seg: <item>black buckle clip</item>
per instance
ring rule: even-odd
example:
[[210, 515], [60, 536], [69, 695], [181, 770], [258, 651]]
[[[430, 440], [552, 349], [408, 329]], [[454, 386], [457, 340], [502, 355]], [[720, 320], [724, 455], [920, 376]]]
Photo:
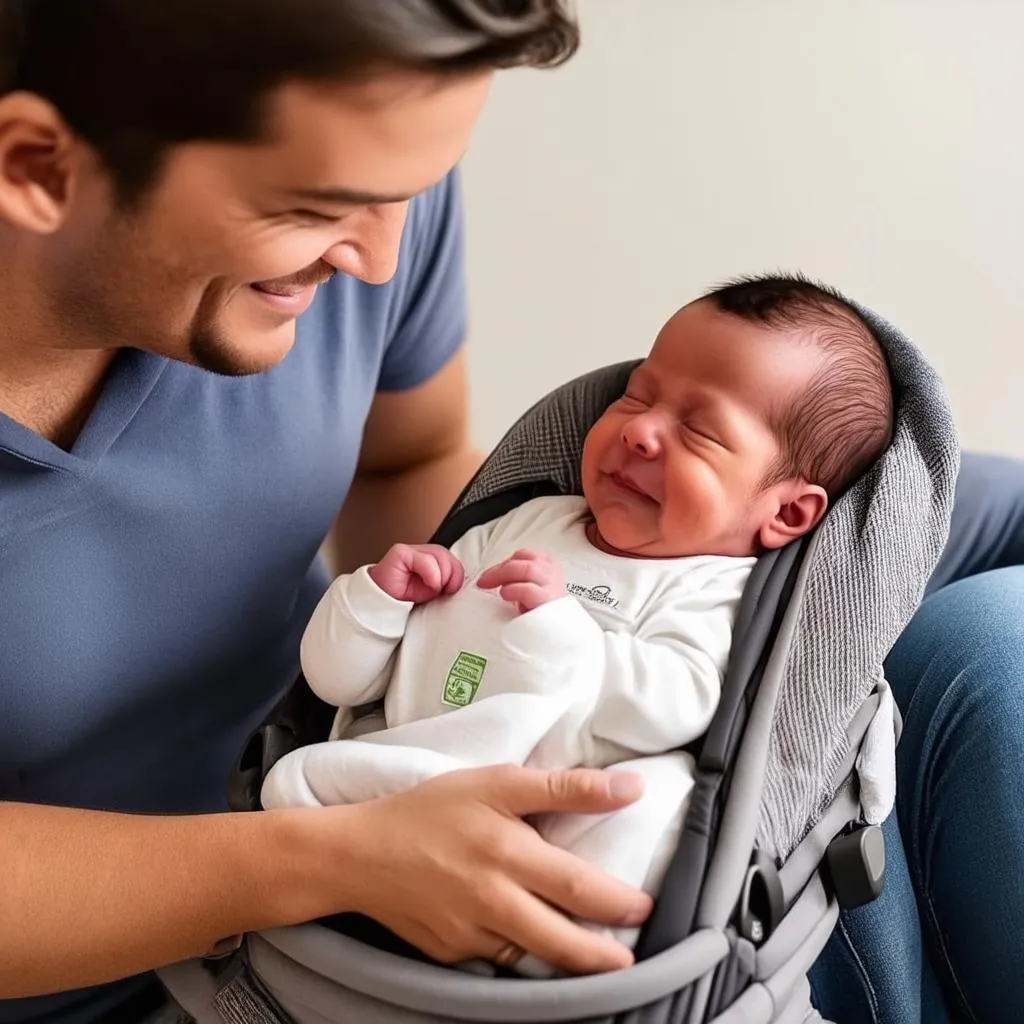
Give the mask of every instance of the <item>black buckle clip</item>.
[[297, 747], [296, 738], [293, 731], [279, 724], [262, 725], [251, 734], [233, 768], [228, 782], [228, 803], [231, 810], [241, 812], [262, 810], [260, 796], [264, 779], [278, 759]]
[[880, 826], [852, 823], [828, 845], [825, 857], [828, 874], [839, 906], [845, 910], [853, 909], [872, 901], [879, 896], [884, 886], [886, 867], [886, 858], [884, 836]]
[[773, 860], [761, 851], [755, 851], [744, 880], [739, 905], [737, 927], [739, 934], [756, 946], [760, 946], [768, 939], [783, 917], [785, 909], [783, 891], [778, 871]]

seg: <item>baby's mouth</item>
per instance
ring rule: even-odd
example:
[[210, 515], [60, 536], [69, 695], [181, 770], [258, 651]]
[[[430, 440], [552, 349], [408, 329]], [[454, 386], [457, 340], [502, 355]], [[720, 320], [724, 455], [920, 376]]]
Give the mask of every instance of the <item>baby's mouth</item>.
[[620, 471], [615, 471], [607, 475], [617, 489], [654, 504], [660, 504], [655, 497], [640, 485], [627, 473]]

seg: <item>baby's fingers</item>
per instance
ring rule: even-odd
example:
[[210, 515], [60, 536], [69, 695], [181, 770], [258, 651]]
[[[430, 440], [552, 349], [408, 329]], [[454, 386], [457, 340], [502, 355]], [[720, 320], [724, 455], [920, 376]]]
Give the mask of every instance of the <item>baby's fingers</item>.
[[422, 551], [416, 551], [412, 559], [411, 570], [412, 574], [419, 578], [427, 589], [435, 593], [440, 593], [445, 583], [442, 572], [442, 568], [436, 556]]
[[477, 585], [484, 589], [492, 589], [508, 582], [506, 568], [508, 562], [504, 562], [486, 569], [478, 578]]
[[465, 571], [463, 566], [459, 559], [447, 552], [443, 563], [447, 574], [447, 579], [445, 580], [443, 592], [447, 594], [453, 594], [458, 592], [462, 587], [465, 581]]
[[543, 602], [543, 589], [532, 583], [512, 583], [500, 588], [499, 595], [504, 602], [515, 604], [520, 612], [524, 612], [532, 610]]
[[532, 560], [521, 559], [513, 557], [485, 571], [478, 580], [478, 585], [486, 589], [491, 589], [515, 583], [530, 583], [542, 586], [547, 580], [546, 567]]

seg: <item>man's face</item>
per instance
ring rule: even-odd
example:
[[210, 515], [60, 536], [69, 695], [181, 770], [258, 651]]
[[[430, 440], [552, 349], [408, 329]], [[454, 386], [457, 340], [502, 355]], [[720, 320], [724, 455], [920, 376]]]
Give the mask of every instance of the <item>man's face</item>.
[[294, 342], [296, 318], [311, 304], [317, 286], [339, 271], [372, 283], [385, 283], [394, 274], [408, 199], [441, 179], [462, 156], [490, 83], [490, 74], [444, 79], [397, 72], [364, 85], [288, 85], [272, 94], [266, 139], [256, 144], [194, 143], [171, 149], [158, 179], [137, 205], [125, 212], [113, 202], [109, 178], [99, 170], [82, 182], [63, 229], [46, 239], [39, 284], [57, 322], [67, 326], [68, 343], [80, 347], [136, 347], [228, 374], [256, 373], [281, 361]]

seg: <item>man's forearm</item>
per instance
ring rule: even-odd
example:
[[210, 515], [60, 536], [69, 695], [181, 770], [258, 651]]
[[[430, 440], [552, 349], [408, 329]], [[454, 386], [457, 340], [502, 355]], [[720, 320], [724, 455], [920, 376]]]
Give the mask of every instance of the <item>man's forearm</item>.
[[401, 472], [375, 475], [360, 475], [356, 477], [345, 505], [333, 529], [327, 548], [335, 573], [352, 571], [360, 566], [377, 561], [393, 543], [426, 543], [485, 457], [475, 449], [460, 449], [448, 455]]
[[310, 815], [345, 815], [346, 808], [175, 817], [128, 815], [20, 804], [0, 804], [0, 999], [40, 994], [106, 982], [207, 952], [221, 938], [243, 931], [294, 923], [345, 908], [343, 855], [338, 859], [339, 882], [329, 901], [324, 899], [321, 867], [314, 852], [324, 844], [315, 840]]

